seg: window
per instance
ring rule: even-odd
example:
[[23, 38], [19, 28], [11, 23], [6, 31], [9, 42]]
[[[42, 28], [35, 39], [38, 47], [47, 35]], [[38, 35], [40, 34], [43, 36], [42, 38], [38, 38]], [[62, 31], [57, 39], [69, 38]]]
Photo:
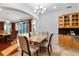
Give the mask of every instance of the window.
[[6, 33], [10, 33], [12, 29], [12, 27], [11, 23], [4, 23], [4, 30]]
[[18, 30], [18, 33], [21, 34], [28, 33], [29, 31], [29, 23], [27, 22], [20, 22], [16, 23], [16, 30]]

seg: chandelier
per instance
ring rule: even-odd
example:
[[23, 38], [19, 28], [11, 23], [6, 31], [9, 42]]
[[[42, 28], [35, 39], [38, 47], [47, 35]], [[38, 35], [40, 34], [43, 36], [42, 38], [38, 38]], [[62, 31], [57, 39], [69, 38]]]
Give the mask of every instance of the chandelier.
[[47, 9], [42, 6], [39, 6], [34, 8], [34, 12], [37, 14], [41, 14], [45, 12]]

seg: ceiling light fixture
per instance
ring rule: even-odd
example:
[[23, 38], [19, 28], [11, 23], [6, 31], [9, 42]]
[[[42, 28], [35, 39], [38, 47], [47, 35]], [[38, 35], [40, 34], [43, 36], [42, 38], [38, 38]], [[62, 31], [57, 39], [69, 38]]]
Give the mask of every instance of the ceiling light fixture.
[[41, 14], [45, 12], [47, 9], [45, 8], [41, 5], [41, 6], [36, 7], [34, 8], [34, 12], [37, 14]]
[[38, 7], [33, 7], [36, 9], [38, 9]]

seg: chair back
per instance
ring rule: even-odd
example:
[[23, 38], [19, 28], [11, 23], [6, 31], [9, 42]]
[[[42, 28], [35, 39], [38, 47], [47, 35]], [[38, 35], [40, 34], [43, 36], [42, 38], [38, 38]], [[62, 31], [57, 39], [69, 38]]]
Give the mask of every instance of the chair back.
[[48, 45], [49, 46], [50, 46], [53, 34], [54, 33], [52, 33], [49, 38]]
[[28, 54], [30, 53], [29, 45], [28, 42], [27, 37], [23, 36], [17, 36], [19, 37], [20, 47], [22, 51]]
[[17, 37], [18, 31], [11, 31], [11, 35], [9, 36], [11, 36], [11, 40], [18, 38]]

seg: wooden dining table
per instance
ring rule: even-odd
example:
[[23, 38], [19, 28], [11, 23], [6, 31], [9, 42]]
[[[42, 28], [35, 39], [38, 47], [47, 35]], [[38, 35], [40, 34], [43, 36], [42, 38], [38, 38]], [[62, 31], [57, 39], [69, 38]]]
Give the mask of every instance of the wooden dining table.
[[28, 40], [33, 42], [40, 43], [45, 40], [46, 40], [48, 36], [46, 35], [34, 35], [30, 37], [29, 38]]
[[29, 45], [38, 46], [40, 50], [40, 54], [41, 52], [41, 44], [46, 43], [44, 42], [48, 42], [47, 39], [48, 39], [48, 35], [44, 35], [40, 34], [42, 35], [34, 35], [30, 37], [29, 37], [28, 41], [31, 41], [31, 44]]
[[0, 36], [4, 38], [2, 40], [6, 43], [7, 42], [7, 38], [11, 35], [7, 33], [0, 33]]
[[0, 33], [0, 35], [4, 36], [9, 35], [11, 34], [7, 33]]

